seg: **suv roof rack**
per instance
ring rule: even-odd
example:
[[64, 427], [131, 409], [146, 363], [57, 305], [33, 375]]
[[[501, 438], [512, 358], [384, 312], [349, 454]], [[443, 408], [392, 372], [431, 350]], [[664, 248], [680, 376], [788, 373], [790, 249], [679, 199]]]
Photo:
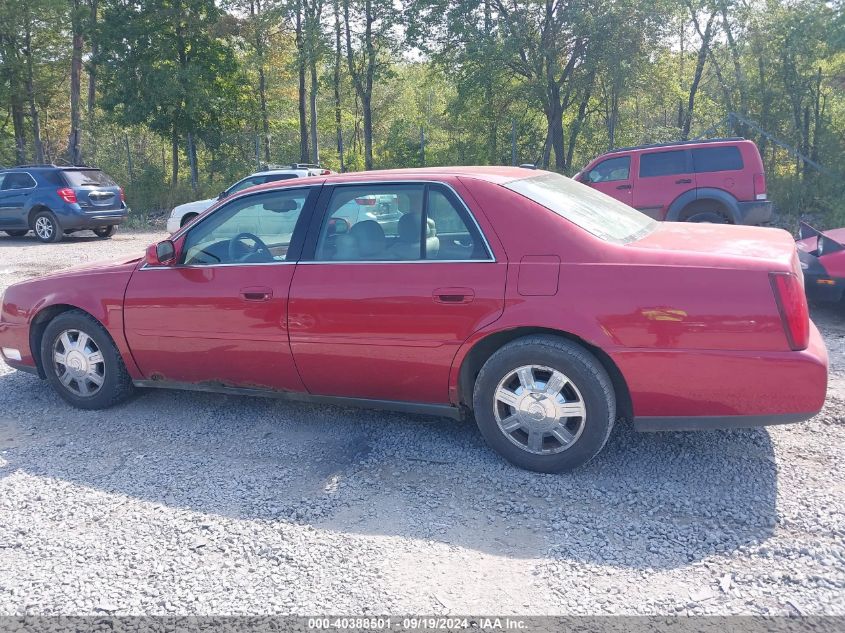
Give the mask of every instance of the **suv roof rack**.
[[740, 141], [747, 140], [743, 137], [725, 137], [721, 138], [705, 139], [681, 141], [647, 144], [635, 146], [619, 148], [615, 148], [606, 152], [602, 155], [609, 154], [618, 152], [657, 148], [664, 147], [689, 145], [690, 144], [700, 144], [721, 142]]

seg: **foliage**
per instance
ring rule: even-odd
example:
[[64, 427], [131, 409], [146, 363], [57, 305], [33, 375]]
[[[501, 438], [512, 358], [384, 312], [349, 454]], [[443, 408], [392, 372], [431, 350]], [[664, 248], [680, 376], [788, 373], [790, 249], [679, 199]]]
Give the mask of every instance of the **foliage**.
[[[164, 209], [193, 196], [213, 194], [264, 161], [295, 162], [316, 138], [322, 163], [339, 169], [338, 122], [346, 169], [448, 164], [509, 164], [513, 161], [546, 164], [569, 175], [607, 148], [680, 139], [689, 125], [689, 136], [738, 134], [754, 139], [763, 153], [772, 197], [784, 217], [810, 213], [820, 225], [845, 224], [845, 3], [839, 0], [446, 0], [362, 0], [2, 0], [0, 12], [0, 164], [35, 158], [35, 113], [46, 160], [62, 160], [67, 154], [71, 11], [84, 31], [86, 76], [97, 78], [91, 109], [82, 116], [83, 156], [123, 181], [134, 209]], [[195, 165], [198, 179], [192, 192], [189, 173], [176, 169], [182, 163]], [[727, 118], [733, 111], [755, 125]], [[26, 88], [31, 67], [32, 91]]]

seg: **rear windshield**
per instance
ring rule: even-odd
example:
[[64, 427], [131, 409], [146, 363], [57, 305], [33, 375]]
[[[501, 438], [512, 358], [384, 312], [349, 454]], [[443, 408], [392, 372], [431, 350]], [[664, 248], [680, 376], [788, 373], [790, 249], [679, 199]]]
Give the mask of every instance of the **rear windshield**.
[[534, 201], [605, 241], [617, 243], [627, 243], [640, 238], [655, 229], [656, 222], [644, 214], [596, 190], [558, 174], [547, 172], [537, 176], [504, 183], [505, 187]]
[[90, 186], [97, 186], [110, 187], [117, 185], [110, 177], [100, 170], [63, 170], [63, 174], [69, 186], [73, 187]]

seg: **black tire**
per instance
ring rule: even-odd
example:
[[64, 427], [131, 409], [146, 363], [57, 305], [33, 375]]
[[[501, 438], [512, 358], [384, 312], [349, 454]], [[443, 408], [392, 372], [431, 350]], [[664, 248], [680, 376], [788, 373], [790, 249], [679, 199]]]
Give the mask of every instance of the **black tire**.
[[705, 223], [712, 223], [725, 224], [729, 223], [729, 219], [719, 212], [711, 211], [701, 211], [699, 212], [694, 212], [685, 219], [686, 222]]
[[49, 211], [40, 211], [32, 218], [32, 224], [35, 235], [38, 240], [45, 243], [55, 243], [62, 240], [64, 233], [59, 224], [54, 214]]
[[[134, 393], [134, 386], [121, 357], [109, 334], [98, 321], [86, 313], [78, 310], [72, 310], [61, 314], [49, 322], [42, 337], [40, 350], [42, 365], [49, 383], [65, 401], [75, 407], [83, 409], [106, 409], [126, 400]], [[100, 351], [102, 362], [93, 364], [102, 375], [102, 382], [95, 392], [92, 388], [93, 383], [87, 382], [87, 387], [94, 392], [86, 396], [79, 393], [82, 389], [79, 380], [73, 380], [68, 387], [60, 380], [60, 376], [70, 371], [70, 363], [64, 368], [54, 360], [54, 347], [67, 331], [85, 333], [96, 346], [96, 350], [89, 343], [86, 349], [90, 351]], [[79, 343], [79, 336], [74, 339], [73, 334], [68, 334], [73, 343]], [[62, 344], [62, 349], [68, 358], [69, 352]]]
[[117, 229], [117, 225], [112, 225], [110, 226], [93, 229], [93, 231], [97, 237], [102, 238], [109, 238], [114, 235]]
[[199, 215], [196, 213], [189, 213], [182, 217], [180, 224], [180, 228], [185, 226], [196, 218]]
[[17, 238], [26, 236], [29, 230], [5, 230], [4, 232], [11, 237]]
[[[474, 415], [478, 426], [488, 445], [513, 464], [529, 470], [546, 473], [556, 473], [568, 471], [587, 463], [601, 451], [610, 435], [616, 415], [616, 399], [611, 380], [601, 363], [588, 351], [581, 346], [565, 338], [541, 335], [524, 337], [508, 343], [492, 355], [484, 365], [476, 380], [473, 397]], [[575, 424], [579, 429], [571, 443], [565, 445], [549, 435], [542, 435], [541, 450], [554, 451], [539, 455], [516, 443], [521, 428], [509, 434], [500, 428], [496, 418], [498, 407], [507, 406], [495, 399], [496, 389], [515, 369], [530, 365], [542, 367], [561, 372], [569, 381], [561, 392], [573, 393], [573, 401], [581, 399], [586, 413], [583, 417], [567, 418], [566, 425]]]

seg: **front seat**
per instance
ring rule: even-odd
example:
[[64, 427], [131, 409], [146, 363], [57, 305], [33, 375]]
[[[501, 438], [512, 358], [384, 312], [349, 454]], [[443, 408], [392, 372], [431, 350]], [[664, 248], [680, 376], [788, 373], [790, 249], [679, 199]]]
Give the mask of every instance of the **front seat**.
[[[415, 260], [420, 258], [420, 215], [413, 213], [405, 213], [398, 222], [397, 230], [398, 236], [390, 251], [392, 258], [403, 260]], [[427, 221], [425, 246], [427, 259], [435, 259], [439, 251], [439, 239], [436, 235], [435, 221], [429, 218]]]
[[381, 226], [375, 220], [368, 220], [356, 223], [350, 230], [348, 234], [354, 246], [356, 256], [349, 258], [356, 260], [378, 260], [384, 258], [386, 240], [384, 231]]

